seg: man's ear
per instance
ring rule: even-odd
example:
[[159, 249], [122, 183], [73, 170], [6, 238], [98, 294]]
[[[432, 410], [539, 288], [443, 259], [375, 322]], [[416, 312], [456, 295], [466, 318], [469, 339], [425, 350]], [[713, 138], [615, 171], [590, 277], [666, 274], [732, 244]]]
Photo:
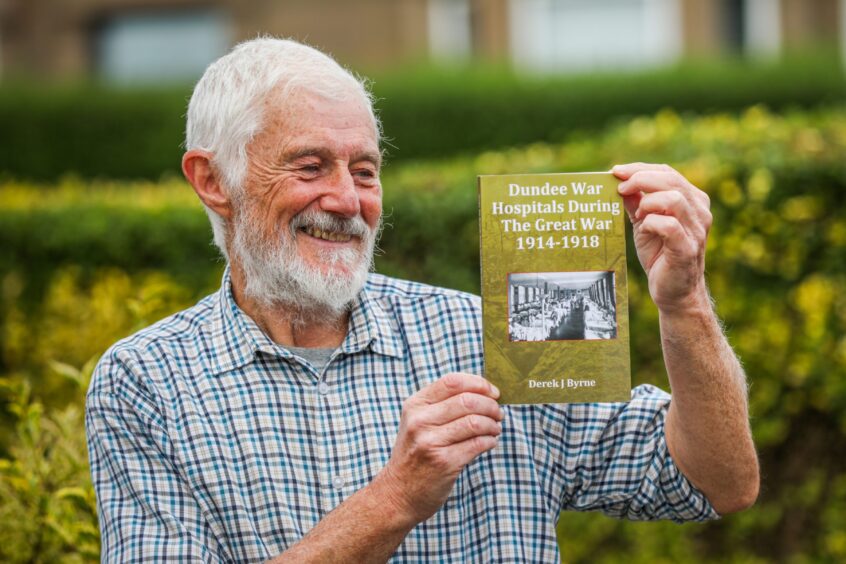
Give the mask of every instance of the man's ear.
[[206, 206], [225, 219], [229, 219], [232, 213], [231, 202], [223, 187], [221, 180], [211, 161], [213, 155], [209, 152], [192, 148], [184, 154], [182, 160], [182, 171], [200, 199]]

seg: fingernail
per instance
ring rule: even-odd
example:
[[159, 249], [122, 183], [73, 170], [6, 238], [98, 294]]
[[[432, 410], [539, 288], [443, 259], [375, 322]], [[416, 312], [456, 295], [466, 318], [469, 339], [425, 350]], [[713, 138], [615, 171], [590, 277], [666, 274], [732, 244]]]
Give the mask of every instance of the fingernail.
[[494, 397], [499, 397], [500, 393], [499, 389], [494, 385], [492, 384], [490, 384], [491, 390], [494, 395]]

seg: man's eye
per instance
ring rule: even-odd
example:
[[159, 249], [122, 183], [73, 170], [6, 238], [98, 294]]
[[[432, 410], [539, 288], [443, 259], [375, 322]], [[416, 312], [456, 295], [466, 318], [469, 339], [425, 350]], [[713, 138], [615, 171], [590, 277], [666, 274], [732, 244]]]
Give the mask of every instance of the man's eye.
[[362, 169], [360, 170], [354, 171], [354, 175], [364, 180], [371, 180], [376, 179], [377, 175], [375, 171], [367, 169]]
[[305, 173], [312, 174], [318, 173], [320, 170], [320, 165], [315, 163], [316, 164], [306, 164], [299, 167], [300, 171]]

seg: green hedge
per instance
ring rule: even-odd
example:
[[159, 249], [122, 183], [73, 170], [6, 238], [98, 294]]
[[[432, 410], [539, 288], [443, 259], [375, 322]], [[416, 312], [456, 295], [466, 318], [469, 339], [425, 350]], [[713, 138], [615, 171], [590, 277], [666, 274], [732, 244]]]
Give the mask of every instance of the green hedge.
[[[846, 78], [838, 58], [815, 56], [766, 65], [730, 61], [708, 64], [689, 64], [672, 69], [634, 73], [548, 77], [515, 74], [509, 71], [488, 69], [418, 70], [375, 78], [373, 84], [392, 160], [438, 157], [525, 144], [538, 141], [558, 142], [575, 130], [600, 128], [621, 117], [655, 112], [663, 108], [687, 111], [737, 110], [759, 102], [775, 109], [843, 100], [846, 93]], [[0, 172], [15, 178], [51, 181], [69, 172], [88, 178], [142, 178], [158, 180], [163, 174], [178, 175], [189, 87], [167, 91], [141, 90], [110, 90], [96, 87], [4, 86], [0, 89]]]
[[616, 73], [550, 77], [463, 70], [411, 73], [374, 83], [376, 94], [385, 98], [379, 106], [388, 137], [397, 148], [389, 152], [398, 159], [450, 156], [537, 142], [560, 142], [579, 130], [596, 130], [629, 117], [657, 112], [662, 109], [701, 113], [740, 110], [757, 103], [776, 109], [846, 100], [846, 77], [841, 63], [837, 58], [802, 57], [775, 64], [758, 64], [733, 60], [711, 63], [690, 63], [675, 68], [634, 73]]
[[27, 282], [23, 299], [29, 302], [40, 300], [51, 275], [62, 266], [77, 265], [87, 274], [99, 268], [111, 267], [134, 273], [147, 269], [165, 270], [187, 285], [206, 285], [208, 272], [220, 267], [219, 255], [211, 243], [208, 221], [190, 187], [182, 182], [125, 184], [103, 183], [88, 185], [73, 180], [56, 186], [39, 186], [34, 192], [30, 186], [8, 184], [3, 187], [0, 206], [0, 245], [7, 250], [0, 255], [0, 274], [24, 267], [23, 277]]
[[[844, 561], [846, 553], [846, 381], [846, 183], [846, 107], [776, 115], [755, 106], [736, 117], [724, 114], [689, 119], [667, 111], [559, 145], [542, 144], [443, 162], [398, 164], [387, 168], [383, 179], [388, 223], [378, 264], [381, 271], [470, 290], [479, 288], [475, 174], [603, 169], [613, 163], [639, 160], [671, 163], [711, 195], [715, 220], [707, 253], [708, 278], [729, 336], [749, 372], [753, 431], [762, 461], [763, 490], [754, 509], [708, 525], [643, 524], [619, 522], [588, 514], [562, 514], [559, 529], [564, 559], [571, 562], [742, 561]], [[85, 476], [78, 438], [69, 432], [91, 360], [115, 339], [191, 302], [199, 293], [213, 289], [220, 268], [208, 247], [209, 231], [199, 207], [185, 184], [85, 184], [70, 180], [59, 186], [3, 185], [0, 189], [0, 244], [6, 253], [0, 272], [0, 310], [2, 325], [2, 380], [10, 390], [6, 418], [17, 426], [5, 429], [0, 452], [0, 539], [28, 538], [33, 541], [0, 543], [0, 560], [33, 560], [66, 553], [90, 559], [90, 484]], [[632, 253], [629, 260], [633, 380], [666, 386], [657, 333], [657, 312], [649, 299], [643, 274]], [[22, 382], [30, 382], [36, 403], [19, 390]], [[27, 304], [20, 298], [37, 285], [41, 290]]]
[[14, 85], [0, 87], [0, 173], [21, 179], [52, 180], [70, 172], [89, 178], [140, 178], [157, 179], [164, 174], [178, 174], [181, 160], [180, 146], [184, 138], [184, 117], [190, 90], [170, 91], [146, 91], [110, 90], [89, 86], [59, 87], [46, 85]]

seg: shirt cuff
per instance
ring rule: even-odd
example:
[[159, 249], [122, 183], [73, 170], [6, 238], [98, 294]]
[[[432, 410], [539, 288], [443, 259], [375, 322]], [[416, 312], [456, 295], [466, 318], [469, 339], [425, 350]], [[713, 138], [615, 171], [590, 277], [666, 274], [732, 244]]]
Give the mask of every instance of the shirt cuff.
[[681, 471], [673, 460], [666, 445], [666, 439], [662, 436], [660, 440], [662, 449], [666, 449], [666, 457], [658, 479], [658, 489], [664, 493], [667, 513], [664, 517], [679, 523], [691, 521], [704, 522], [721, 518], [705, 495], [694, 486]]

